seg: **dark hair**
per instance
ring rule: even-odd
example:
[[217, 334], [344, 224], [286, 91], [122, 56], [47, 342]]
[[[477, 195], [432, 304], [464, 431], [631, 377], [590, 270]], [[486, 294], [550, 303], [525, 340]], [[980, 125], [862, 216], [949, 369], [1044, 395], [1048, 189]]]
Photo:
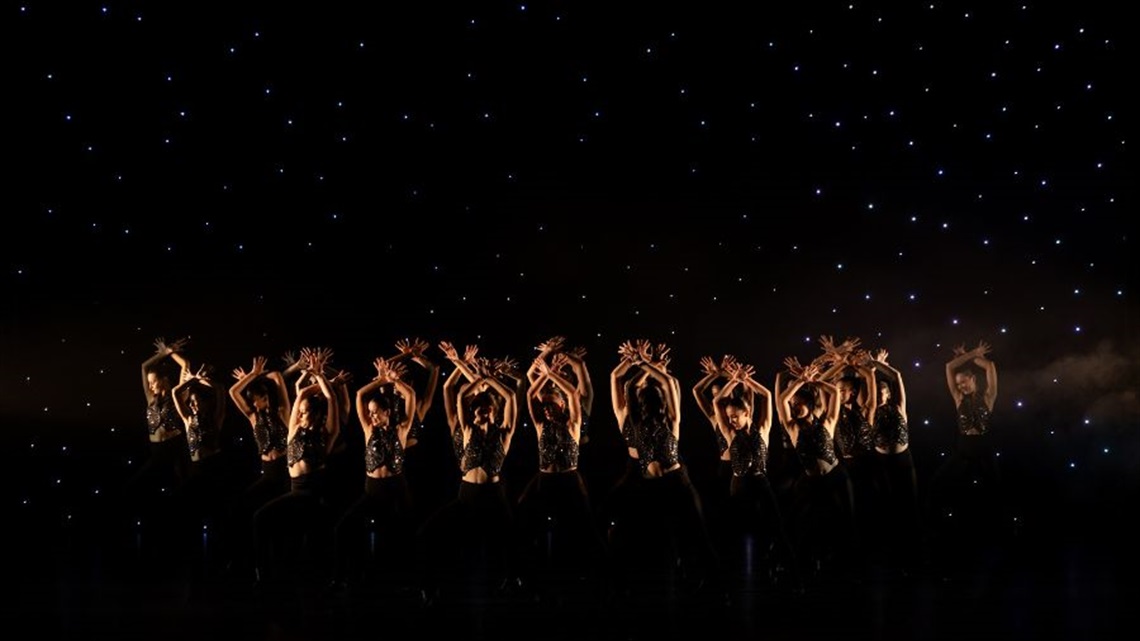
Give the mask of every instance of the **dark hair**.
[[365, 404], [375, 402], [379, 409], [391, 412], [395, 405], [396, 405], [395, 400], [391, 395], [382, 393], [374, 393], [369, 395]]
[[816, 409], [818, 402], [818, 394], [814, 385], [810, 384], [805, 384], [798, 389], [797, 389], [793, 396], [798, 399], [810, 409], [814, 411]]
[[497, 416], [501, 415], [503, 400], [497, 395], [488, 390], [484, 390], [472, 396], [468, 401], [468, 409], [473, 411], [477, 408], [482, 407], [489, 407]]
[[271, 381], [265, 376], [261, 375], [249, 383], [242, 393], [247, 402], [252, 402], [254, 396], [265, 396], [269, 402], [270, 407], [276, 407], [278, 400], [276, 384]]
[[861, 390], [863, 381], [858, 377], [850, 374], [846, 374], [838, 381], [840, 384], [847, 383], [851, 385], [853, 390], [856, 394]]
[[751, 408], [749, 402], [742, 396], [730, 395], [719, 401], [720, 406], [725, 410], [731, 407], [734, 407], [744, 412], [751, 413]]
[[894, 381], [886, 377], [880, 376], [876, 376], [876, 384], [880, 389], [885, 388], [889, 390], [891, 403], [897, 406], [899, 403], [898, 391]]
[[183, 390], [181, 394], [181, 401], [187, 405], [192, 397], [197, 398], [199, 405], [199, 412], [203, 414], [209, 414], [213, 412], [217, 399], [216, 392], [214, 389], [197, 382], [194, 382], [187, 385]]
[[323, 426], [327, 419], [329, 410], [328, 399], [321, 395], [315, 395], [311, 394], [303, 399], [299, 399], [298, 404], [302, 400], [308, 400], [309, 404], [309, 414], [314, 419], [310, 421], [310, 427], [319, 427]]
[[660, 418], [666, 415], [665, 396], [664, 391], [659, 382], [653, 379], [647, 379], [645, 385], [636, 388], [631, 408], [635, 416], [639, 417], [643, 421]]

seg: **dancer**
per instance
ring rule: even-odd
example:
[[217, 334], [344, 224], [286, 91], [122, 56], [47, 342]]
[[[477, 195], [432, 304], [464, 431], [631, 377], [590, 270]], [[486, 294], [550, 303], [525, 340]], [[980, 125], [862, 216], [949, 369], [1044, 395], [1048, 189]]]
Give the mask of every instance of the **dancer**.
[[276, 371], [266, 371], [267, 359], [263, 356], [254, 357], [249, 373], [240, 367], [233, 370], [236, 381], [229, 391], [230, 397], [244, 417], [249, 421], [259, 460], [259, 470], [256, 478], [237, 494], [231, 503], [226, 535], [231, 571], [252, 571], [253, 514], [271, 500], [290, 491], [290, 480], [286, 452], [292, 406], [283, 375]]
[[[335, 528], [336, 551], [334, 581], [340, 585], [357, 583], [372, 573], [373, 560], [367, 558], [371, 555], [386, 570], [387, 577], [399, 585], [406, 581], [411, 567], [407, 562], [412, 542], [411, 535], [412, 499], [404, 473], [405, 453], [416, 415], [417, 396], [413, 388], [403, 380], [405, 373], [403, 363], [378, 357], [374, 361], [376, 377], [356, 392], [356, 413], [362, 427], [364, 443], [365, 480], [363, 493], [342, 515]], [[394, 392], [387, 394], [381, 391], [389, 385]]]
[[[732, 472], [730, 490], [733, 530], [743, 544], [741, 561], [757, 557], [767, 560], [767, 574], [774, 580], [778, 574], [792, 590], [800, 589], [800, 577], [793, 550], [787, 535], [775, 495], [767, 476], [768, 445], [772, 423], [772, 395], [768, 389], [753, 379], [754, 367], [736, 362], [733, 358], [722, 371], [729, 378], [713, 399], [712, 404], [719, 433], [727, 444]], [[753, 568], [745, 567], [746, 575], [751, 575]], [[746, 388], [747, 394], [737, 394], [740, 388]], [[758, 555], [746, 548], [750, 543]], [[756, 398], [762, 399], [760, 403], [753, 403]], [[755, 537], [759, 538], [758, 544], [753, 542]], [[768, 549], [774, 553], [769, 558]]]
[[[620, 362], [610, 376], [615, 416], [633, 460], [635, 453], [639, 482], [631, 487], [627, 475], [626, 498], [619, 504], [624, 513], [615, 515], [616, 524], [610, 541], [614, 551], [631, 568], [645, 577], [680, 566], [681, 578], [696, 590], [706, 585], [720, 590], [719, 565], [704, 522], [700, 499], [681, 460], [679, 449], [681, 419], [679, 382], [668, 371], [670, 349], [662, 343], [654, 347], [645, 339], [634, 343], [627, 341], [619, 348]], [[638, 372], [630, 380], [623, 382], [626, 372]], [[678, 550], [679, 558], [671, 558], [670, 550]]]
[[582, 389], [560, 374], [569, 358], [565, 353], [555, 353], [548, 365], [540, 345], [540, 353], [530, 370], [538, 373], [527, 395], [528, 409], [536, 431], [539, 470], [526, 487], [519, 501], [525, 540], [537, 571], [540, 591], [565, 588], [573, 580], [595, 578], [605, 547], [595, 526], [586, 486], [578, 470], [583, 414]]
[[879, 398], [874, 414], [874, 447], [884, 475], [883, 514], [884, 529], [882, 538], [887, 564], [907, 572], [917, 560], [917, 542], [919, 538], [917, 474], [910, 449], [905, 386], [901, 372], [888, 363], [888, 350], [880, 349], [874, 353], [872, 365], [877, 374], [884, 376], [876, 385]]
[[286, 449], [290, 488], [289, 493], [274, 499], [258, 510], [254, 516], [255, 553], [258, 581], [280, 578], [285, 565], [284, 545], [292, 544], [294, 553], [298, 552], [300, 543], [309, 535], [319, 534], [327, 514], [323, 497], [324, 463], [340, 430], [339, 404], [334, 391], [324, 373], [327, 360], [332, 354], [326, 350], [303, 349], [301, 353], [303, 379], [310, 378], [316, 382], [298, 389], [290, 417]]
[[[481, 586], [505, 587], [512, 572], [513, 514], [501, 477], [503, 464], [510, 449], [517, 422], [517, 394], [496, 376], [489, 360], [477, 361], [478, 345], [468, 346], [462, 359], [452, 345], [445, 341], [439, 347], [456, 368], [444, 384], [445, 409], [461, 477], [457, 498], [441, 508], [427, 520], [421, 531], [421, 555], [429, 574], [424, 592], [429, 603], [438, 597], [446, 582], [456, 586], [462, 583], [474, 588]], [[461, 543], [456, 543], [455, 532], [463, 532]], [[459, 383], [468, 377], [470, 382]]]

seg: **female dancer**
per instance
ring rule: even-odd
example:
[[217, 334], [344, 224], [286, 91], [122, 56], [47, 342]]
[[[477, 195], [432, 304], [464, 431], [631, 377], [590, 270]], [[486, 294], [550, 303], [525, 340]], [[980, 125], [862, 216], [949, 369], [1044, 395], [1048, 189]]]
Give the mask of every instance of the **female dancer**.
[[555, 354], [549, 365], [539, 351], [532, 368], [538, 375], [531, 385], [527, 396], [528, 408], [537, 436], [539, 470], [527, 486], [520, 499], [524, 533], [529, 550], [538, 562], [544, 587], [592, 576], [602, 558], [603, 544], [594, 524], [586, 487], [578, 469], [581, 435], [583, 399], [581, 389], [565, 378], [559, 371], [566, 363], [562, 353]]
[[304, 375], [313, 379], [315, 383], [298, 389], [289, 420], [286, 450], [290, 487], [290, 492], [271, 501], [257, 511], [254, 516], [255, 558], [259, 581], [275, 578], [285, 570], [288, 557], [275, 548], [287, 543], [298, 544], [306, 535], [319, 532], [325, 512], [323, 497], [323, 466], [340, 429], [339, 405], [336, 394], [324, 373], [328, 352], [305, 349], [300, 353]]
[[[517, 419], [517, 398], [515, 390], [496, 377], [493, 371], [476, 360], [478, 346], [468, 346], [464, 358], [460, 359], [455, 348], [449, 342], [441, 342], [440, 347], [456, 368], [444, 385], [445, 407], [461, 479], [457, 498], [443, 507], [427, 520], [422, 531], [422, 554], [430, 574], [424, 596], [430, 600], [439, 594], [444, 576], [450, 575], [453, 581], [466, 576], [469, 585], [504, 586], [511, 570], [509, 554], [513, 543], [513, 515], [501, 477], [501, 472], [514, 435]], [[462, 539], [457, 545], [455, 532], [463, 532]], [[472, 380], [461, 385], [459, 381], [467, 376]]]
[[[704, 521], [699, 497], [681, 460], [679, 449], [681, 420], [679, 381], [668, 372], [669, 348], [663, 344], [652, 348], [647, 340], [635, 343], [626, 342], [618, 349], [622, 361], [610, 376], [615, 417], [633, 457], [634, 451], [640, 480], [634, 490], [633, 501], [624, 501], [624, 523], [617, 523], [613, 539], [616, 554], [648, 571], [649, 576], [677, 565], [667, 551], [677, 549], [683, 577], [691, 580], [694, 588], [710, 583], [720, 587], [719, 566]], [[622, 385], [621, 378], [630, 369], [639, 373], [630, 381]]]
[[[712, 403], [719, 433], [727, 444], [732, 472], [730, 492], [735, 533], [741, 537], [738, 542], [748, 546], [755, 536], [760, 537], [759, 557], [765, 558], [769, 549], [775, 553], [768, 561], [768, 575], [774, 577], [780, 567], [789, 571], [790, 585], [793, 589], [799, 588], [799, 576], [794, 555], [773, 490], [767, 476], [768, 443], [772, 424], [772, 398], [769, 390], [752, 378], [753, 367], [734, 362], [724, 371], [729, 380], [714, 398]], [[745, 395], [735, 394], [742, 386], [750, 392]], [[753, 400], [757, 398], [762, 399], [754, 413]], [[742, 560], [754, 557], [746, 548]], [[752, 567], [744, 569], [751, 576]], [[753, 421], [758, 415], [759, 425]]]
[[916, 542], [920, 534], [918, 528], [918, 506], [917, 477], [913, 459], [910, 449], [905, 386], [900, 372], [888, 362], [888, 351], [880, 348], [874, 353], [872, 367], [884, 377], [877, 384], [879, 400], [874, 413], [874, 447], [884, 474], [883, 512], [885, 529], [882, 539], [886, 545], [885, 553], [895, 556], [894, 564], [906, 570], [915, 562]]
[[260, 469], [256, 479], [241, 491], [231, 504], [227, 536], [231, 564], [252, 569], [253, 514], [271, 500], [288, 492], [290, 488], [287, 455], [288, 425], [292, 406], [282, 373], [275, 371], [266, 371], [267, 359], [262, 355], [254, 359], [249, 373], [237, 367], [232, 373], [236, 380], [229, 392], [231, 399], [250, 424], [260, 462]]
[[[373, 380], [356, 392], [356, 413], [363, 430], [364, 445], [365, 479], [363, 494], [347, 509], [335, 527], [336, 557], [334, 581], [352, 583], [368, 575], [367, 549], [372, 548], [374, 556], [391, 571], [391, 578], [402, 582], [411, 568], [406, 563], [411, 547], [411, 514], [412, 500], [404, 474], [405, 452], [416, 414], [417, 397], [413, 388], [403, 380], [403, 364], [378, 357], [373, 363], [377, 373]], [[384, 394], [379, 391], [386, 386], [394, 388], [393, 394]], [[404, 405], [397, 410], [397, 398]]]

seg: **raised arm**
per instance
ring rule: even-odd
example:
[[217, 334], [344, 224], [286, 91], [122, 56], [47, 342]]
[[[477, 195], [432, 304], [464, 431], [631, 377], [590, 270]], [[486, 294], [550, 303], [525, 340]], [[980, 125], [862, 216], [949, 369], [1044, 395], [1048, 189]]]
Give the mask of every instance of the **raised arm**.
[[776, 407], [778, 417], [782, 425], [786, 426], [790, 426], [792, 422], [792, 414], [790, 404], [791, 399], [799, 388], [803, 386], [803, 381], [798, 378], [794, 378], [790, 383], [786, 381], [787, 375], [784, 371], [778, 371], [775, 379]]
[[[187, 341], [185, 338], [177, 340], [171, 343], [166, 343], [163, 339], [159, 338], [154, 341], [156, 352], [141, 364], [141, 378], [145, 396], [148, 404], [153, 402], [154, 398], [151, 392], [147, 374], [160, 362], [164, 359], [173, 355], [181, 350]], [[179, 365], [183, 367], [184, 371], [190, 366], [183, 361], [179, 361]], [[179, 382], [185, 377], [180, 375]]]
[[377, 376], [357, 390], [355, 404], [357, 417], [362, 427], [369, 424], [367, 408], [367, 400], [368, 396], [375, 392], [389, 382], [388, 377], [380, 372], [386, 371], [386, 365], [382, 368], [381, 363], [385, 360], [379, 357], [373, 362], [378, 372]]
[[175, 350], [171, 352], [170, 356], [180, 368], [179, 380], [181, 381], [191, 377], [191, 368], [189, 360], [179, 351], [179, 348], [175, 348]]
[[901, 372], [887, 362], [888, 354], [885, 349], [881, 349], [876, 353], [875, 358], [872, 364], [876, 370], [881, 371], [892, 381], [897, 392], [896, 402], [903, 420], [907, 421], [906, 398], [905, 386]]
[[708, 390], [717, 379], [721, 377], [720, 371], [711, 357], [704, 356], [700, 362], [705, 375], [692, 387], [692, 392], [699, 409], [715, 428], [719, 429], [716, 417], [716, 411], [711, 399], [708, 395]]
[[[749, 376], [743, 380], [746, 390], [752, 393], [753, 420], [763, 439], [766, 444], [772, 423], [772, 411], [773, 403], [771, 390]], [[756, 401], [757, 396], [762, 398], [761, 402]], [[757, 418], [757, 413], [761, 414]]]
[[422, 354], [412, 359], [418, 364], [427, 370], [427, 380], [424, 387], [423, 393], [417, 396], [417, 404], [415, 410], [416, 415], [419, 421], [423, 421], [433, 402], [438, 385], [440, 372], [440, 366]]
[[950, 394], [956, 407], [960, 404], [963, 396], [957, 387], [955, 380], [955, 375], [960, 368], [970, 361], [977, 357], [974, 351], [967, 351], [961, 346], [954, 348], [955, 357], [945, 364], [945, 372], [946, 380]]
[[416, 393], [413, 387], [405, 381], [397, 377], [392, 380], [393, 386], [397, 394], [401, 396], [404, 400], [404, 413], [401, 415], [405, 418], [400, 424], [396, 425], [401, 442], [406, 442], [408, 434], [416, 418], [415, 411], [418, 401]]
[[242, 414], [252, 423], [256, 421], [256, 413], [254, 408], [250, 406], [244, 396], [244, 392], [250, 383], [263, 374], [266, 361], [264, 355], [253, 358], [251, 369], [248, 373], [238, 368], [233, 371], [237, 381], [229, 388], [229, 396]]
[[[568, 429], [575, 440], [579, 440], [582, 421], [582, 401], [578, 388], [557, 372], [548, 368], [541, 373], [538, 385], [532, 386], [528, 398], [528, 404], [532, 404], [541, 395], [541, 386], [548, 380], [561, 390], [566, 400], [568, 416]], [[537, 425], [538, 421], [535, 417], [535, 413], [532, 409], [532, 419]]]
[[594, 400], [594, 390], [588, 369], [581, 355], [572, 351], [564, 352], [568, 364], [577, 379], [577, 389], [580, 399], [580, 404], [582, 409], [586, 415], [592, 415], [592, 407]]
[[451, 373], [446, 380], [443, 387], [443, 396], [445, 413], [449, 430], [453, 434], [460, 425], [461, 416], [460, 413], [460, 395], [464, 388], [464, 384], [468, 383], [465, 378], [460, 369], [456, 368]]
[[517, 423], [517, 396], [514, 390], [507, 387], [504, 383], [493, 376], [488, 376], [483, 378], [490, 388], [496, 391], [504, 400], [503, 415], [502, 420], [507, 430], [507, 434], [506, 441], [508, 445], [513, 434]]
[[825, 428], [832, 437], [834, 437], [839, 415], [840, 404], [839, 399], [839, 391], [837, 386], [829, 381], [817, 381], [814, 382], [821, 390], [826, 398], [825, 401], [825, 413], [822, 421]]
[[725, 440], [725, 442], [731, 445], [735, 437], [735, 433], [731, 426], [725, 410], [723, 401], [731, 397], [734, 390], [739, 386], [740, 382], [737, 378], [733, 378], [721, 388], [714, 398], [710, 402], [713, 412], [713, 416], [714, 424]]
[[[624, 424], [629, 412], [627, 389], [623, 379], [635, 363], [632, 357], [622, 353], [622, 359], [612, 371], [610, 376], [611, 390], [611, 399], [613, 410], [619, 429]], [[628, 340], [624, 345], [629, 345]]]
[[997, 394], [997, 372], [995, 363], [987, 357], [990, 350], [989, 345], [982, 341], [974, 351], [975, 354], [974, 363], [980, 367], [985, 371], [986, 379], [986, 388], [984, 398], [988, 409], [992, 412]]
[[679, 438], [680, 418], [680, 401], [678, 393], [679, 384], [675, 377], [665, 371], [660, 364], [652, 362], [643, 362], [641, 367], [649, 376], [659, 382], [662, 386], [666, 406], [674, 435]]
[[181, 419], [186, 423], [190, 422], [191, 416], [189, 409], [185, 403], [184, 392], [194, 382], [195, 378], [184, 378], [170, 391], [174, 406]]
[[873, 421], [874, 412], [879, 400], [874, 372], [869, 355], [863, 354], [859, 355], [853, 362], [853, 366], [858, 374], [863, 379], [863, 384], [859, 400], [859, 404], [868, 420]]

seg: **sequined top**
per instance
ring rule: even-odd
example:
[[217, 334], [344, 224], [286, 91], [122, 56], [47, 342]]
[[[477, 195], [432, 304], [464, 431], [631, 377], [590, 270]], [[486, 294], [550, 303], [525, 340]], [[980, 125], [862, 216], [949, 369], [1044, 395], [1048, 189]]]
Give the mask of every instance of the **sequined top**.
[[868, 453], [873, 449], [873, 430], [862, 408], [857, 403], [849, 407], [841, 405], [835, 433], [835, 448], [840, 456], [848, 458]]
[[[485, 432], [477, 427], [470, 430], [470, 439], [463, 448], [460, 463], [461, 472], [465, 474], [474, 469], [481, 467], [489, 477], [497, 476], [501, 471], [506, 455], [503, 439], [503, 431], [500, 426], [496, 425], [491, 427]], [[456, 430], [458, 434], [462, 435], [462, 430]]]
[[651, 463], [656, 462], [666, 469], [672, 468], [680, 462], [678, 442], [666, 418], [662, 417], [644, 424], [638, 422], [632, 418], [627, 418], [626, 427], [623, 433], [629, 446], [637, 449], [639, 455], [638, 462], [644, 474]]
[[393, 474], [398, 475], [403, 472], [404, 456], [404, 449], [399, 440], [397, 430], [374, 427], [370, 436], [367, 440], [365, 446], [365, 466], [368, 473], [374, 472], [385, 465]]
[[983, 399], [976, 393], [963, 396], [958, 406], [958, 430], [960, 435], [983, 435], [987, 433], [990, 417], [990, 411]]
[[181, 432], [181, 423], [177, 415], [171, 394], [164, 394], [158, 396], [154, 396], [152, 402], [148, 404], [146, 413], [149, 435], [154, 436], [160, 429], [172, 434]]
[[543, 427], [538, 445], [539, 451], [539, 469], [553, 468], [560, 471], [576, 468], [578, 464], [579, 454], [579, 443], [571, 435], [568, 426], [559, 422], [549, 422]]
[[590, 422], [589, 415], [586, 411], [584, 405], [581, 414], [580, 440], [585, 440], [587, 436], [588, 432], [589, 422]]
[[875, 436], [874, 441], [877, 448], [890, 450], [894, 448], [909, 445], [909, 432], [907, 423], [896, 405], [888, 404], [880, 407], [876, 410], [875, 425]]
[[729, 445], [723, 434], [721, 432], [719, 428], [714, 426], [714, 432], [718, 451], [721, 456], [729, 449]]
[[193, 460], [198, 460], [202, 453], [211, 454], [220, 450], [220, 431], [213, 421], [202, 422], [199, 414], [191, 416], [186, 426], [186, 432], [190, 455]]
[[627, 447], [634, 449], [638, 449], [637, 436], [636, 430], [633, 426], [633, 421], [628, 416], [619, 428], [620, 433]]
[[318, 465], [323, 461], [326, 451], [326, 440], [327, 436], [325, 430], [320, 428], [298, 428], [292, 439], [287, 444], [287, 459], [289, 466], [305, 461], [311, 465]]
[[796, 451], [804, 465], [805, 469], [811, 473], [818, 470], [817, 459], [833, 465], [839, 462], [835, 450], [833, 440], [824, 425], [822, 419], [817, 417], [813, 419], [806, 425], [801, 424], [796, 444]]
[[275, 451], [284, 450], [287, 445], [288, 427], [281, 421], [278, 413], [269, 410], [257, 411], [253, 429], [254, 437], [261, 455], [267, 455]]
[[740, 430], [735, 432], [732, 442], [729, 447], [730, 459], [733, 475], [738, 477], [766, 475], [767, 447], [757, 430]]

